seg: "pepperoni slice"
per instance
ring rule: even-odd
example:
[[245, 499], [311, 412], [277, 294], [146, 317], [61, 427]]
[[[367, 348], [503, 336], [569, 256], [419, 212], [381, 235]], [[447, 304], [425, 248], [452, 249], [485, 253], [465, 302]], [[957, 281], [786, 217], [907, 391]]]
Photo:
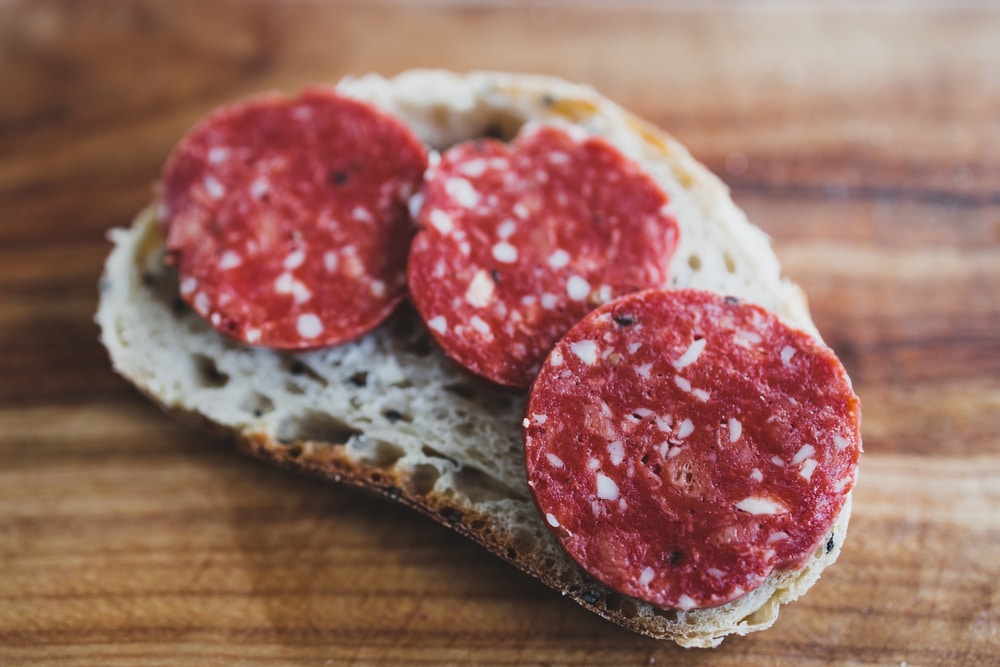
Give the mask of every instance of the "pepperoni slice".
[[405, 296], [405, 264], [413, 229], [406, 201], [419, 188], [427, 162], [426, 150], [403, 124], [366, 104], [341, 97], [329, 89], [311, 89], [292, 99], [270, 94], [219, 109], [193, 128], [173, 153], [162, 175], [162, 214], [169, 256], [178, 267], [182, 297], [220, 332], [245, 343], [284, 349], [305, 349], [340, 343], [357, 337], [381, 323]]
[[805, 333], [788, 327], [764, 309], [696, 290], [648, 290], [606, 304], [583, 319], [554, 347], [531, 391], [524, 422], [527, 473], [537, 506], [565, 549], [585, 570], [614, 589], [660, 607], [686, 610], [721, 605], [757, 588], [773, 570], [800, 567], [822, 544], [854, 483], [860, 450], [860, 407], [845, 371], [831, 350]]
[[503, 386], [528, 387], [554, 343], [591, 309], [620, 295], [667, 283], [669, 262], [677, 243], [677, 224], [666, 212], [667, 195], [644, 173], [603, 139], [577, 136], [555, 127], [541, 126], [520, 135], [512, 147], [491, 139], [460, 144], [446, 151], [425, 188], [425, 198], [418, 217], [420, 227], [409, 256], [408, 279], [414, 303], [445, 352], [466, 368]]

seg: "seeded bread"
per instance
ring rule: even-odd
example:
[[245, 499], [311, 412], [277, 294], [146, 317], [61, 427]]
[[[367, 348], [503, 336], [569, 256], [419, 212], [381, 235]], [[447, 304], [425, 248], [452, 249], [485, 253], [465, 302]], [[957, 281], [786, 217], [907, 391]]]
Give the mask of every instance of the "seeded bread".
[[[781, 605], [799, 597], [840, 554], [850, 512], [850, 497], [827, 539], [802, 570], [773, 573], [760, 588], [722, 607], [691, 611], [661, 610], [614, 592], [590, 577], [565, 555], [533, 506], [525, 475], [520, 427], [525, 394], [485, 384], [455, 366], [437, 348], [415, 312], [404, 305], [384, 326], [356, 341], [332, 348], [297, 354], [245, 347], [219, 336], [179, 299], [175, 273], [165, 265], [155, 206], [148, 207], [129, 229], [112, 230], [113, 249], [106, 263], [97, 320], [115, 369], [167, 410], [203, 421], [234, 436], [244, 451], [282, 466], [373, 491], [413, 508], [450, 527], [601, 616], [637, 632], [690, 647], [716, 647], [727, 634], [745, 634], [772, 626]], [[673, 139], [586, 87], [553, 78], [482, 72], [465, 75], [419, 69], [388, 79], [373, 75], [340, 81], [338, 90], [400, 116], [431, 147], [441, 149], [460, 141], [483, 136], [511, 137], [527, 121], [570, 124], [606, 138], [643, 167], [667, 192], [680, 229], [680, 244], [672, 264], [671, 284], [712, 290], [760, 304], [818, 338], [800, 288], [783, 279], [768, 240], [732, 202], [725, 186]]]

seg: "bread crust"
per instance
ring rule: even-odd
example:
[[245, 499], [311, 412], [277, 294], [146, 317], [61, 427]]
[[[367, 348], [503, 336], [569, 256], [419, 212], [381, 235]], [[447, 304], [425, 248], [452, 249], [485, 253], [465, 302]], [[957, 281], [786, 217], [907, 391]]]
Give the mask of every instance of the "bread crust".
[[[729, 634], [744, 635], [773, 625], [781, 605], [800, 597], [839, 556], [850, 515], [850, 495], [826, 542], [800, 570], [775, 571], [758, 590], [713, 610], [665, 611], [613, 591], [590, 577], [561, 551], [532, 504], [524, 473], [519, 428], [524, 396], [471, 378], [436, 350], [419, 319], [406, 307], [378, 330], [357, 341], [326, 350], [296, 354], [246, 348], [221, 337], [177, 299], [176, 278], [165, 265], [154, 207], [142, 211], [131, 228], [112, 231], [113, 249], [105, 265], [97, 321], [115, 369], [166, 410], [232, 436], [242, 451], [279, 466], [359, 488], [407, 505], [462, 534], [600, 616], [639, 633], [690, 647], [712, 647]], [[490, 134], [511, 137], [524, 122], [571, 124], [607, 139], [643, 167], [667, 192], [680, 227], [681, 242], [672, 265], [671, 285], [714, 290], [760, 304], [819, 339], [801, 289], [783, 278], [768, 240], [733, 203], [724, 184], [690, 156], [677, 141], [588, 88], [549, 77], [483, 72], [462, 75], [436, 70], [414, 70], [389, 79], [373, 75], [339, 82], [339, 92], [367, 101], [404, 119], [428, 145], [440, 149], [456, 142]]]

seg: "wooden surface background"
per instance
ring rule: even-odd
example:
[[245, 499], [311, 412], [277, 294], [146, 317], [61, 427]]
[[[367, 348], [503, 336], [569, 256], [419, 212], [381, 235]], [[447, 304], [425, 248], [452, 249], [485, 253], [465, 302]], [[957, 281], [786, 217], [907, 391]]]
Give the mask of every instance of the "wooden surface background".
[[[1000, 11], [980, 4], [786, 4], [428, 2], [4, 1], [0, 1], [0, 664], [377, 664], [1000, 665]], [[124, 225], [147, 200], [163, 159], [191, 122], [218, 103], [265, 88], [286, 89], [370, 70], [390, 74], [415, 65], [550, 72], [588, 83], [670, 131], [731, 185], [736, 199], [773, 238], [788, 274], [805, 285], [819, 326], [849, 368], [863, 401], [865, 450], [850, 536], [840, 562], [767, 633], [727, 640], [717, 651], [686, 650], [631, 634], [591, 615], [445, 529], [400, 507], [273, 469], [235, 453], [228, 444], [176, 425], [111, 372], [92, 320], [108, 227]]]

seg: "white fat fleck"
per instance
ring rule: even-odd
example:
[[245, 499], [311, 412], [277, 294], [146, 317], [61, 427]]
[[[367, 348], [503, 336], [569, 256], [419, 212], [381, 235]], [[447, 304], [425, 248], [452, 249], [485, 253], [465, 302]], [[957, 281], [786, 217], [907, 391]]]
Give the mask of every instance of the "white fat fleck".
[[279, 275], [274, 282], [274, 288], [276, 292], [284, 294], [291, 293], [293, 289], [293, 285], [295, 280], [291, 273], [286, 272]]
[[638, 583], [643, 586], [647, 586], [651, 582], [654, 577], [654, 571], [651, 567], [647, 566], [642, 571], [639, 578]]
[[779, 466], [784, 466], [784, 460], [776, 455], [772, 457], [771, 462], [776, 465]]
[[574, 274], [569, 277], [566, 284], [566, 290], [567, 294], [571, 299], [579, 301], [587, 298], [590, 292], [590, 285], [585, 279], [580, 276]]
[[305, 260], [305, 253], [301, 250], [297, 250], [287, 255], [283, 262], [283, 265], [286, 270], [293, 270], [301, 266]]
[[575, 342], [571, 344], [570, 349], [576, 356], [589, 365], [595, 363], [597, 356], [597, 347], [595, 342], [591, 340], [584, 340]]
[[492, 333], [491, 329], [487, 323], [479, 317], [474, 315], [470, 319], [470, 325], [476, 330], [480, 333], [484, 335], [488, 335]]
[[258, 177], [251, 182], [250, 191], [251, 196], [255, 199], [260, 199], [269, 193], [270, 187], [268, 181], [262, 177]]
[[498, 261], [504, 263], [513, 263], [517, 261], [518, 257], [518, 253], [517, 248], [505, 241], [502, 241], [495, 244], [492, 248], [492, 256]]
[[337, 254], [333, 251], [326, 251], [323, 255], [323, 265], [326, 270], [331, 273], [336, 270], [338, 263], [338, 259]]
[[448, 326], [446, 318], [441, 315], [437, 315], [429, 320], [427, 323], [430, 328], [442, 334], [447, 333]]
[[598, 469], [600, 462], [595, 458], [590, 458], [587, 465], [588, 469], [592, 471]]
[[517, 226], [515, 222], [511, 220], [506, 220], [500, 224], [497, 229], [497, 234], [499, 238], [505, 240], [511, 237], [516, 230]]
[[710, 567], [706, 569], [707, 573], [716, 578], [721, 578], [725, 576], [725, 572], [717, 568]]
[[757, 332], [746, 330], [738, 330], [734, 337], [735, 342], [743, 347], [749, 347], [762, 342], [762, 338]]
[[780, 357], [783, 364], [787, 365], [789, 363], [796, 352], [795, 348], [788, 346], [784, 346], [780, 353]]
[[849, 440], [838, 434], [834, 436], [834, 442], [835, 446], [838, 450], [842, 450], [846, 448], [849, 444]]
[[217, 179], [210, 175], [208, 175], [203, 180], [203, 184], [206, 191], [213, 199], [219, 199], [223, 197], [225, 193], [225, 188]]
[[376, 298], [380, 298], [384, 297], [386, 291], [386, 287], [384, 282], [380, 280], [373, 280], [370, 285], [370, 289], [372, 293]]
[[218, 147], [218, 146], [210, 149], [207, 156], [208, 162], [212, 164], [218, 164], [227, 160], [231, 154], [229, 149], [225, 147]]
[[295, 303], [300, 304], [304, 303], [310, 299], [313, 293], [301, 282], [295, 279], [292, 284], [292, 288], [291, 292]]
[[209, 297], [203, 292], [198, 292], [194, 299], [194, 306], [197, 311], [202, 314], [208, 313], [211, 307], [211, 303]]
[[441, 209], [433, 209], [429, 215], [429, 221], [441, 235], [448, 235], [453, 229], [453, 222], [451, 217]]
[[187, 275], [180, 283], [180, 292], [184, 295], [188, 295], [194, 292], [198, 286], [198, 279]]
[[755, 515], [772, 515], [787, 512], [786, 508], [772, 499], [752, 496], [742, 500], [735, 505], [736, 509]]
[[370, 211], [359, 205], [353, 208], [351, 214], [352, 218], [357, 221], [370, 222], [374, 219]]
[[465, 294], [465, 300], [472, 305], [476, 307], [483, 307], [489, 304], [494, 294], [495, 285], [487, 272], [482, 270], [477, 271], [469, 285]]
[[662, 416], [657, 416], [655, 421], [658, 429], [662, 432], [670, 432], [672, 428], [673, 419], [671, 415], [664, 415]]
[[540, 302], [543, 308], [547, 310], [550, 310], [556, 307], [558, 301], [558, 297], [554, 294], [550, 293], [543, 293], [541, 296]]
[[247, 343], [253, 344], [259, 341], [261, 337], [261, 332], [259, 329], [250, 327], [252, 328], [248, 328], [244, 331], [244, 335]]
[[529, 211], [525, 205], [521, 203], [516, 203], [512, 208], [513, 213], [519, 218], [523, 219], [527, 219], [529, 216]]
[[597, 487], [597, 497], [604, 500], [617, 500], [619, 496], [619, 489], [616, 483], [610, 478], [605, 475], [598, 473], [596, 477]]
[[751, 471], [750, 478], [759, 483], [763, 481], [763, 475], [759, 468], [755, 468]]
[[551, 253], [547, 261], [548, 264], [551, 268], [556, 269], [564, 267], [569, 263], [570, 259], [569, 253], [562, 249], [557, 249]]
[[667, 454], [666, 458], [671, 459], [681, 454], [684, 448], [683, 446], [678, 446], [670, 449]]
[[567, 153], [560, 151], [554, 151], [548, 154], [548, 159], [551, 164], [560, 165], [564, 165], [569, 163], [571, 158]]
[[553, 467], [558, 468], [563, 468], [565, 465], [561, 458], [554, 454], [548, 453], [546, 457], [548, 461]]
[[679, 597], [677, 602], [678, 608], [684, 611], [688, 611], [693, 609], [697, 607], [697, 603], [691, 598], [685, 594]]
[[601, 414], [609, 418], [613, 417], [612, 411], [610, 407], [606, 402], [602, 400], [601, 403]]
[[793, 465], [797, 464], [814, 455], [815, 453], [815, 448], [810, 444], [806, 444], [801, 447], [794, 456], [790, 463]]
[[641, 377], [645, 379], [650, 379], [651, 376], [650, 373], [652, 367], [652, 363], [647, 363], [636, 367], [635, 372]]
[[418, 192], [409, 199], [407, 203], [408, 204], [408, 208], [411, 218], [416, 219], [420, 212], [425, 198], [423, 192]]
[[842, 479], [833, 486], [833, 488], [837, 493], [843, 492], [846, 487], [854, 482], [853, 476], [849, 476]]
[[673, 362], [674, 367], [679, 370], [688, 366], [696, 361], [704, 350], [707, 343], [707, 339], [701, 338], [693, 341], [682, 355], [682, 356]]
[[313, 115], [312, 109], [306, 106], [296, 106], [292, 112], [293, 117], [297, 120], [302, 121], [307, 121], [311, 119]]
[[236, 253], [230, 250], [225, 251], [220, 259], [219, 266], [219, 270], [227, 270], [238, 267], [242, 264], [242, 258]]
[[441, 155], [440, 151], [431, 149], [428, 153], [428, 167], [431, 168], [437, 167], [440, 163]]
[[620, 465], [624, 458], [624, 447], [622, 441], [616, 441], [608, 443], [607, 448], [611, 463], [616, 466]]
[[[522, 427], [525, 428], [529, 428], [530, 424], [530, 422], [528, 418], [524, 418], [523, 420], [522, 418]], [[528, 482], [530, 486], [534, 487], [534, 485], [532, 482]]]
[[694, 425], [691, 419], [687, 418], [683, 419], [678, 426], [677, 437], [680, 438], [684, 438], [691, 434], [694, 430]]
[[637, 342], [633, 342], [628, 344], [628, 350], [629, 354], [635, 354], [641, 347], [641, 343]]
[[799, 475], [809, 482], [811, 477], [817, 466], [817, 460], [810, 458], [805, 460], [799, 472]]
[[742, 425], [740, 421], [734, 418], [730, 418], [728, 421], [729, 439], [730, 443], [735, 443], [741, 437], [742, 431]]
[[783, 531], [775, 531], [769, 535], [767, 542], [769, 544], [787, 539], [789, 537], [787, 533]]
[[319, 336], [323, 330], [323, 325], [319, 317], [312, 313], [306, 313], [300, 315], [297, 319], [297, 323], [296, 327], [299, 334], [304, 338], [310, 339]]
[[479, 177], [486, 171], [487, 163], [483, 158], [478, 158], [469, 161], [461, 165], [458, 169], [464, 175], [472, 177]]
[[467, 241], [463, 241], [459, 243], [459, 249], [461, 254], [466, 257], [470, 255], [471, 249], [471, 244]]
[[554, 367], [558, 367], [562, 365], [564, 360], [562, 355], [559, 350], [553, 350], [549, 358], [550, 362]]
[[652, 416], [655, 414], [651, 409], [643, 407], [639, 407], [631, 412], [641, 418]]
[[707, 402], [711, 396], [709, 392], [703, 389], [697, 388], [692, 390], [692, 394], [699, 400], [703, 402]]
[[676, 385], [682, 390], [686, 392], [690, 392], [692, 388], [690, 381], [683, 377], [679, 376], [675, 376], [674, 380]]
[[453, 177], [445, 181], [445, 189], [448, 195], [452, 197], [459, 205], [468, 208], [472, 208], [478, 205], [480, 200], [480, 196], [469, 181], [463, 178]]
[[601, 285], [598, 291], [598, 298], [602, 304], [612, 300], [612, 296], [613, 296], [611, 287], [608, 285]]

